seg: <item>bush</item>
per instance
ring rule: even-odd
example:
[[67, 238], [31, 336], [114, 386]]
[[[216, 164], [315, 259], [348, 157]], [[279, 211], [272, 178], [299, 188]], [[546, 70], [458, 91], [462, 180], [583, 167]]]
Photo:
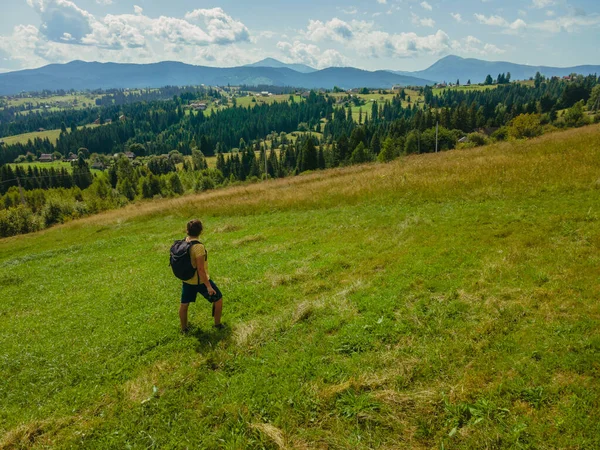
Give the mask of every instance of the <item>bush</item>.
[[584, 102], [582, 99], [566, 111], [563, 117], [564, 122], [567, 127], [579, 127], [585, 125], [587, 122], [584, 112]]
[[71, 202], [62, 199], [50, 198], [47, 202], [43, 209], [41, 214], [47, 227], [54, 224], [61, 223], [73, 217], [76, 211], [75, 206], [75, 202]]
[[501, 127], [492, 133], [491, 138], [497, 141], [505, 141], [508, 137], [508, 127], [505, 126]]
[[29, 208], [21, 205], [17, 207], [4, 210], [0, 210], [0, 237], [6, 237], [37, 231], [44, 228], [43, 220], [32, 212]]
[[201, 174], [196, 181], [195, 188], [194, 188], [196, 192], [199, 192], [214, 189], [215, 187], [215, 183], [213, 179], [207, 176], [202, 175]]
[[540, 116], [537, 114], [521, 114], [512, 120], [508, 128], [508, 132], [509, 136], [517, 139], [530, 138], [538, 136], [542, 134], [542, 128], [540, 122]]
[[481, 146], [485, 145], [489, 143], [489, 141], [486, 135], [485, 135], [481, 133], [476, 132], [468, 134], [467, 139], [468, 137], [468, 142], [474, 144], [473, 147]]

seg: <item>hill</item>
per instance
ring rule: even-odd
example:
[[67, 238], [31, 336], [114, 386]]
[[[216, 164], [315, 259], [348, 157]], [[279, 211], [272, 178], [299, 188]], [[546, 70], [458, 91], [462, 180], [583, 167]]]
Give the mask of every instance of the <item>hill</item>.
[[483, 82], [489, 73], [495, 79], [498, 74], [510, 72], [512, 80], [527, 80], [538, 72], [548, 77], [557, 76], [561, 77], [575, 73], [584, 75], [593, 74], [600, 74], [600, 65], [586, 65], [562, 68], [543, 66], [533, 66], [497, 61], [487, 61], [471, 58], [466, 58], [450, 55], [441, 59], [425, 70], [410, 72], [396, 71], [392, 73], [439, 81], [454, 82], [459, 78], [464, 84], [469, 78], [473, 84]]
[[287, 64], [277, 60], [273, 58], [267, 58], [262, 60], [255, 63], [246, 65], [246, 67], [261, 67], [284, 68], [288, 68], [295, 71], [303, 73], [312, 73], [318, 70], [303, 64]]
[[[524, 141], [468, 150], [413, 156], [389, 164], [356, 166], [170, 200], [154, 201], [63, 225], [37, 234], [0, 240], [0, 348], [1, 448], [124, 448], [128, 447], [253, 448], [513, 448], [517, 447], [592, 448], [600, 447], [599, 302], [600, 209], [597, 201], [600, 169], [600, 127], [596, 125]], [[177, 314], [179, 286], [166, 264], [169, 243], [180, 235], [186, 221], [195, 215], [204, 218], [211, 274], [225, 294], [224, 315], [230, 331], [220, 332], [210, 328], [210, 306], [200, 300], [192, 309], [193, 333], [179, 336]]]
[[[394, 85], [419, 85], [432, 84], [427, 80], [394, 74], [384, 71], [371, 72], [350, 68], [327, 69], [308, 73], [301, 73], [286, 67], [244, 67], [222, 68], [194, 66], [176, 62], [163, 62], [152, 64], [127, 64], [74, 61], [66, 64], [53, 64], [40, 68], [0, 74], [0, 95], [9, 95], [24, 91], [59, 90], [71, 90], [159, 87], [170, 85], [180, 86], [191, 85], [259, 85], [290, 86], [306, 88], [324, 88], [331, 89], [336, 85], [343, 88], [372, 87], [377, 88], [390, 88]], [[334, 72], [337, 77], [331, 77]]]

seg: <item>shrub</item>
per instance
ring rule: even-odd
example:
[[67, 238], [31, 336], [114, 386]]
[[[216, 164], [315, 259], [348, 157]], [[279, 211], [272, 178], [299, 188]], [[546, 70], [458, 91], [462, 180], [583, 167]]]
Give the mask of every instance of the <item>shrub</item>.
[[504, 126], [502, 127], [492, 133], [491, 138], [497, 141], [503, 141], [507, 139], [508, 135], [508, 127]]
[[512, 120], [508, 128], [508, 132], [509, 136], [517, 139], [530, 138], [538, 136], [542, 134], [542, 128], [540, 122], [540, 116], [537, 114], [521, 114]]
[[213, 189], [215, 188], [215, 184], [213, 179], [208, 176], [200, 175], [196, 181], [195, 187], [194, 188], [196, 192], [199, 192]]
[[489, 141], [486, 135], [478, 132], [476, 132], [468, 134], [467, 139], [468, 137], [468, 142], [472, 143], [475, 147], [477, 146], [481, 146], [485, 145], [489, 143]]
[[54, 224], [61, 223], [73, 217], [73, 216], [76, 211], [75, 206], [75, 202], [70, 202], [66, 200], [54, 198], [50, 198], [47, 202], [43, 209], [41, 214], [47, 227]]
[[579, 127], [585, 125], [587, 122], [584, 112], [584, 102], [582, 99], [566, 111], [563, 117], [564, 122], [567, 127]]
[[0, 210], [0, 237], [6, 237], [37, 231], [44, 228], [43, 220], [32, 212], [29, 208], [21, 205], [17, 207], [4, 210]]

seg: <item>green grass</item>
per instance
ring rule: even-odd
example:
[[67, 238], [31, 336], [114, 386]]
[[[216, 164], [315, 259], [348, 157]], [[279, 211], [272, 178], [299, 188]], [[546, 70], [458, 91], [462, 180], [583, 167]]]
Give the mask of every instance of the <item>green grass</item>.
[[[406, 158], [389, 164], [344, 168], [169, 200], [143, 203], [30, 235], [0, 240], [0, 405], [0, 448], [453, 448], [598, 448], [600, 444], [600, 314], [598, 272], [600, 261], [600, 126], [592, 126], [525, 141]], [[180, 287], [166, 263], [170, 241], [180, 237], [186, 221], [196, 215], [204, 220], [211, 275], [224, 291], [224, 319], [231, 331], [217, 332], [211, 328], [210, 306], [202, 300], [190, 308], [194, 331], [186, 337], [178, 333], [177, 307]]]
[[[264, 97], [259, 95], [253, 96], [236, 97], [237, 105], [241, 107], [246, 107], [258, 104], [271, 104], [277, 102], [285, 102], [289, 101], [290, 94], [286, 94], [282, 95], [275, 95], [268, 97]], [[294, 101], [298, 103], [304, 100], [300, 95], [294, 95]], [[253, 102], [252, 100], [256, 100]]]
[[[44, 139], [47, 138], [51, 141], [51, 143], [55, 144], [60, 136], [61, 131], [59, 128], [54, 130], [49, 130], [34, 132], [26, 133], [18, 135], [9, 136], [0, 138], [6, 145], [12, 145], [20, 143], [25, 144], [30, 140], [32, 141], [36, 138]], [[94, 128], [101, 125], [89, 124], [84, 126], [79, 126], [78, 129], [81, 129], [85, 127]]]
[[102, 97], [98, 95], [84, 94], [77, 94], [73, 95], [66, 95], [62, 96], [58, 95], [54, 95], [46, 97], [34, 97], [12, 98], [8, 100], [8, 106], [20, 106], [28, 104], [32, 104], [34, 105], [38, 103], [50, 106], [57, 103], [73, 103], [76, 99], [78, 107], [76, 108], [82, 108], [84, 103], [89, 106], [94, 106], [96, 98], [97, 99]]
[[0, 138], [4, 141], [5, 145], [12, 145], [20, 143], [25, 144], [30, 140], [32, 141], [37, 138], [43, 139], [48, 138], [52, 143], [56, 143], [60, 135], [61, 131], [60, 129], [55, 130], [48, 130], [41, 132], [34, 132]]
[[474, 85], [467, 86], [465, 85], [448, 87], [444, 88], [433, 88], [433, 95], [440, 95], [444, 90], [449, 89], [463, 91], [483, 91], [491, 89], [494, 89], [498, 87], [498, 85], [478, 85], [474, 84]]

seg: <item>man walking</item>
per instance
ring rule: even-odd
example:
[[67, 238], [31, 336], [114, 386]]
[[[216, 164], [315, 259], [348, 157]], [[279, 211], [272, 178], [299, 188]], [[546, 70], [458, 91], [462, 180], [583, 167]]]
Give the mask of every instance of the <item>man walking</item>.
[[221, 319], [223, 302], [221, 293], [218, 287], [210, 278], [208, 271], [208, 257], [206, 247], [199, 241], [199, 237], [203, 230], [203, 226], [200, 220], [195, 219], [188, 222], [187, 227], [187, 236], [185, 240], [176, 241], [171, 250], [171, 265], [176, 276], [183, 281], [182, 285], [181, 302], [179, 312], [181, 330], [184, 334], [189, 331], [188, 320], [188, 308], [190, 303], [195, 302], [198, 292], [213, 305], [214, 328], [220, 329], [224, 328]]

